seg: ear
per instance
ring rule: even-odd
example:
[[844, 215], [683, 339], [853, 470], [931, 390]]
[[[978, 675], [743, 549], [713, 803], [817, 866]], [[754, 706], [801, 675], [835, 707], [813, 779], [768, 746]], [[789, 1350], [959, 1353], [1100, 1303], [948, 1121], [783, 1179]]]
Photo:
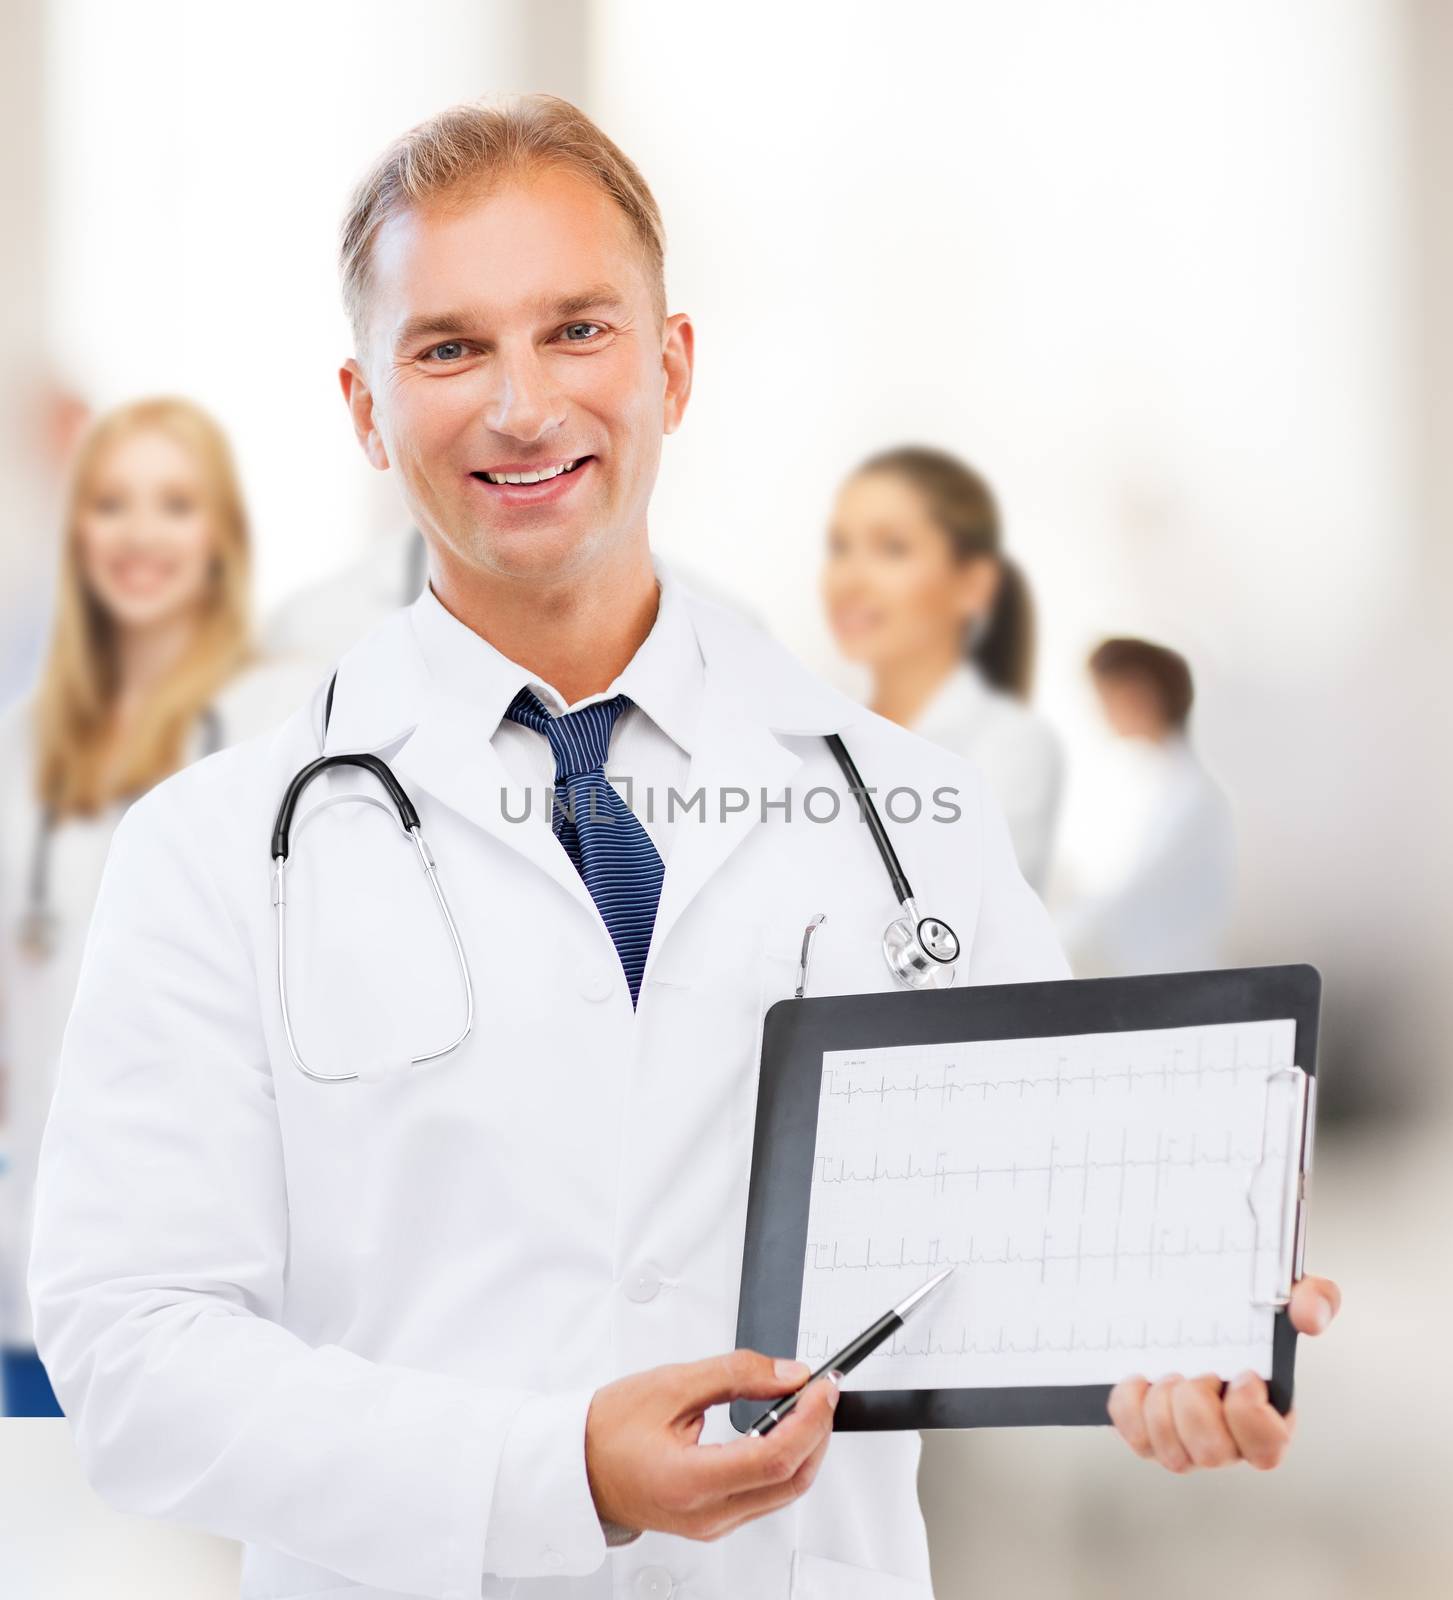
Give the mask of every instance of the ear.
[[954, 583], [955, 607], [960, 620], [965, 623], [991, 614], [997, 599], [1002, 577], [1002, 570], [997, 559], [988, 555], [971, 556], [958, 565]]
[[664, 324], [662, 360], [666, 381], [663, 411], [663, 432], [670, 435], [680, 426], [691, 392], [694, 362], [694, 329], [687, 314], [679, 313], [668, 318]]
[[339, 370], [339, 381], [357, 439], [370, 463], [380, 471], [388, 470], [390, 465], [385, 445], [375, 420], [373, 396], [361, 367], [356, 359], [350, 357]]

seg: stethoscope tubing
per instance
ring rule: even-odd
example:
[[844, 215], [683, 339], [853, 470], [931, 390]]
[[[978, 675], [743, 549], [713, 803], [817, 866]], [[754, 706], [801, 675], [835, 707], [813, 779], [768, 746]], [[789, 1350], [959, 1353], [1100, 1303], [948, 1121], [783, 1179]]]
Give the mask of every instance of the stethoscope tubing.
[[835, 758], [854, 797], [860, 800], [864, 815], [900, 906], [914, 898], [911, 887], [877, 809], [856, 765], [839, 734], [825, 735], [825, 742]]
[[[475, 1005], [473, 985], [465, 949], [438, 877], [436, 862], [423, 838], [418, 813], [405, 789], [382, 758], [372, 753], [322, 753], [293, 775], [280, 803], [272, 832], [273, 900], [277, 915], [277, 983], [284, 1035], [295, 1066], [309, 1079], [322, 1083], [357, 1081], [364, 1072], [325, 1073], [309, 1066], [300, 1053], [289, 1002], [287, 981], [286, 874], [297, 808], [309, 784], [325, 772], [345, 766], [369, 772], [388, 794], [389, 805], [370, 795], [337, 795], [305, 814], [297, 827], [328, 806], [348, 800], [362, 800], [394, 812], [404, 833], [414, 842], [452, 943], [465, 992], [464, 1027], [451, 1043], [409, 1058], [410, 1067], [445, 1057], [464, 1043], [472, 1030]], [[907, 988], [950, 983], [959, 946], [951, 928], [938, 919], [920, 918], [913, 891], [868, 788], [839, 734], [828, 734], [824, 739], [862, 812], [900, 907], [908, 914], [890, 923], [883, 940], [890, 971]], [[946, 934], [953, 950], [947, 955], [935, 953], [921, 931], [930, 925]], [[337, 682], [336, 672], [326, 688], [321, 737], [326, 745]], [[802, 963], [805, 981], [807, 942], [805, 937]], [[818, 916], [809, 927], [808, 937], [822, 918]]]

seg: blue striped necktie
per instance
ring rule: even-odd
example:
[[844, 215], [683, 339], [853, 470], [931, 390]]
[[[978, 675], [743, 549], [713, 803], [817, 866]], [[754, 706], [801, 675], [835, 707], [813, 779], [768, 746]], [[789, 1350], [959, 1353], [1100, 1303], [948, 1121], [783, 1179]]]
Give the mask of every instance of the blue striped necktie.
[[664, 872], [662, 860], [644, 828], [604, 776], [604, 766], [613, 726], [631, 701], [625, 694], [555, 717], [527, 687], [514, 698], [505, 716], [546, 736], [556, 761], [552, 828], [582, 878], [614, 942], [635, 1007], [650, 943]]

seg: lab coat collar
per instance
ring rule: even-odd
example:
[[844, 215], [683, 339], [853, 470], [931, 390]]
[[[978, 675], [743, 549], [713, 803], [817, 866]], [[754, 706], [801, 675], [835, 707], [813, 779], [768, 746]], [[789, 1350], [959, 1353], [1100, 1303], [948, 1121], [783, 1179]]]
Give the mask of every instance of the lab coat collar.
[[[794, 656], [751, 621], [697, 594], [658, 557], [655, 564], [663, 595], [656, 628], [609, 692], [627, 692], [690, 755], [708, 680], [718, 673], [744, 718], [782, 735], [822, 735], [842, 730], [865, 715], [862, 707], [812, 674]], [[441, 690], [470, 704], [492, 734], [515, 692], [531, 679], [530, 673], [451, 616], [428, 589], [412, 606], [392, 616], [343, 657], [339, 668], [325, 751], [380, 751], [402, 742], [418, 724], [426, 700]]]
[[743, 718], [780, 735], [822, 735], [839, 732], [867, 714], [862, 706], [812, 673], [790, 652], [750, 619], [688, 590], [690, 611], [706, 667], [709, 686], [716, 677], [740, 708]]
[[783, 742], [779, 735], [821, 735], [840, 731], [866, 714], [858, 704], [811, 675], [792, 655], [741, 615], [693, 594], [690, 608], [706, 671], [698, 737], [686, 785], [688, 796], [702, 791], [704, 809], [700, 817], [683, 812], [677, 823], [658, 908], [643, 982], [648, 979], [675, 926], [713, 876], [778, 803], [803, 764], [803, 754]]
[[[326, 750], [383, 752], [401, 776], [529, 859], [593, 915], [599, 916], [580, 876], [547, 827], [509, 820], [524, 815], [525, 797], [490, 743], [505, 707], [529, 674], [444, 613], [452, 628], [434, 631], [437, 618], [423, 624], [429, 642], [420, 639], [419, 613], [439, 603], [426, 594], [413, 608], [389, 620], [346, 656], [340, 666]], [[707, 796], [705, 817], [679, 820], [659, 904], [647, 972], [672, 928], [711, 877], [767, 813], [762, 802], [780, 799], [803, 759], [776, 735], [819, 735], [842, 730], [866, 714], [859, 705], [814, 677], [792, 655], [751, 623], [682, 587], [680, 616], [670, 619], [675, 652], [695, 636], [702, 673], [698, 705], [689, 729], [680, 724], [684, 706], [648, 687], [654, 710], [678, 725], [691, 759], [687, 793], [702, 789]], [[726, 813], [719, 798], [727, 788], [746, 791], [748, 804]], [[643, 676], [652, 686], [658, 674], [655, 662]]]

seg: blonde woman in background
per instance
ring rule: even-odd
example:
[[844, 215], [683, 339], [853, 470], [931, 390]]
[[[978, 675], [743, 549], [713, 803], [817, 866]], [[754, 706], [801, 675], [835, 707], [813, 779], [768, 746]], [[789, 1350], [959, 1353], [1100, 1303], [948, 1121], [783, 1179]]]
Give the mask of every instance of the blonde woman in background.
[[226, 439], [214, 421], [187, 400], [155, 399], [124, 406], [99, 420], [80, 448], [71, 488], [48, 658], [35, 694], [0, 717], [0, 1060], [6, 1169], [0, 1180], [0, 1321], [7, 1415], [58, 1414], [50, 1386], [32, 1348], [25, 1281], [32, 1179], [59, 1049], [104, 860], [113, 831], [130, 801], [188, 761], [280, 722], [309, 693], [315, 674], [294, 666], [256, 664], [249, 643], [250, 556], [244, 508]]
[[1062, 791], [1063, 761], [1059, 741], [1047, 723], [1028, 708], [1034, 653], [1033, 608], [1026, 579], [1003, 551], [999, 511], [989, 485], [965, 463], [940, 450], [913, 446], [885, 451], [866, 460], [840, 488], [829, 531], [823, 590], [830, 625], [843, 655], [870, 668], [872, 709], [978, 764], [1006, 815], [1022, 874], [1037, 892], [1044, 888]]

